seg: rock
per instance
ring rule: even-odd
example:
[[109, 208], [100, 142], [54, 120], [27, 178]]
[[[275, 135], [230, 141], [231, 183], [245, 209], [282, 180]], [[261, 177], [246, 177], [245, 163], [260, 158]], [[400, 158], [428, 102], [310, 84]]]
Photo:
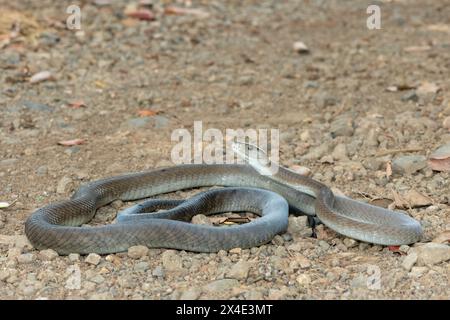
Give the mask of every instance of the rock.
[[282, 236], [278, 235], [277, 235], [272, 239], [272, 243], [278, 246], [282, 246], [284, 244], [284, 240]]
[[279, 136], [280, 141], [286, 143], [291, 143], [292, 141], [296, 136], [296, 134], [294, 130], [290, 130], [282, 132]]
[[129, 119], [126, 123], [125, 126], [132, 129], [145, 127], [150, 126], [154, 127], [156, 129], [161, 129], [165, 127], [169, 124], [169, 119], [163, 116], [157, 115], [150, 117], [142, 117]]
[[141, 117], [137, 118], [133, 118], [127, 121], [127, 126], [131, 128], [140, 128], [144, 127], [150, 122], [150, 118], [148, 117]]
[[450, 243], [450, 230], [446, 230], [444, 231], [433, 238], [432, 242], [437, 243]]
[[11, 159], [6, 159], [0, 160], [0, 167], [4, 166], [7, 167], [5, 166], [10, 166], [15, 164], [20, 160], [16, 158], [9, 158]]
[[28, 286], [23, 287], [22, 292], [25, 296], [29, 296], [33, 295], [36, 291], [36, 288], [34, 286], [30, 285]]
[[315, 97], [315, 103], [318, 107], [323, 109], [324, 108], [329, 106], [333, 106], [339, 103], [339, 99], [332, 95], [326, 92], [320, 92], [322, 93], [318, 93]]
[[286, 295], [290, 294], [289, 293], [289, 291], [287, 287], [284, 286], [280, 288], [282, 289], [270, 289], [268, 295], [267, 299], [270, 300], [277, 300], [286, 299]]
[[402, 156], [397, 158], [392, 161], [392, 165], [393, 173], [410, 175], [426, 167], [427, 166], [426, 157], [421, 155], [410, 155], [408, 156]]
[[431, 153], [429, 157], [429, 165], [432, 170], [437, 171], [450, 171], [450, 143], [446, 143]]
[[7, 258], [8, 256], [8, 260], [12, 261], [16, 261], [17, 258], [21, 255], [22, 251], [21, 249], [17, 248], [10, 248], [8, 251]]
[[309, 229], [308, 224], [308, 217], [306, 216], [299, 216], [295, 217], [289, 217], [288, 220], [288, 227], [287, 232], [294, 236], [304, 236], [306, 231]]
[[309, 142], [311, 139], [311, 134], [309, 130], [305, 130], [301, 132], [300, 136], [300, 140], [304, 142]]
[[359, 250], [361, 250], [361, 251], [369, 249], [370, 246], [371, 245], [365, 242], [360, 242], [358, 248], [359, 246]]
[[260, 291], [254, 290], [253, 290], [246, 292], [244, 295], [246, 300], [263, 300], [264, 296], [263, 295]]
[[1, 269], [3, 270], [0, 270], [0, 281], [5, 281], [9, 278], [10, 274], [9, 270], [5, 269]]
[[450, 132], [450, 116], [449, 116], [445, 118], [444, 118], [443, 122], [443, 126], [444, 128], [449, 130]]
[[240, 77], [239, 77], [238, 81], [238, 85], [243, 86], [248, 86], [254, 84], [255, 80], [255, 78], [251, 75], [244, 75]]
[[288, 233], [283, 233], [281, 237], [284, 242], [289, 242], [293, 240], [293, 239], [292, 235]]
[[348, 157], [346, 145], [342, 143], [341, 143], [337, 145], [336, 146], [331, 155], [332, 156], [334, 160], [339, 160], [344, 161], [348, 160]]
[[301, 54], [308, 54], [310, 51], [308, 47], [301, 41], [297, 41], [293, 43], [293, 50], [298, 53]]
[[324, 250], [326, 251], [327, 250], [331, 247], [330, 246], [326, 241], [322, 240], [320, 240], [318, 244], [319, 244], [319, 248], [320, 247]]
[[349, 137], [353, 135], [354, 131], [354, 123], [352, 118], [348, 116], [342, 116], [335, 119], [335, 120], [330, 123], [330, 132], [332, 137], [334, 138], [340, 136], [344, 136]]
[[58, 194], [64, 194], [69, 191], [69, 186], [71, 185], [72, 181], [73, 180], [69, 177], [65, 176], [58, 182], [56, 190]]
[[428, 271], [429, 269], [426, 267], [412, 267], [412, 268], [409, 274], [412, 277], [418, 278]]
[[411, 269], [417, 261], [418, 257], [417, 253], [416, 252], [412, 252], [409, 254], [403, 259], [402, 266], [405, 270], [410, 271]]
[[146, 272], [150, 267], [149, 263], [145, 261], [142, 261], [138, 263], [134, 266], [134, 270], [138, 272]]
[[36, 169], [36, 174], [40, 176], [46, 175], [48, 172], [48, 167], [44, 165], [45, 166], [41, 166]]
[[162, 266], [158, 266], [152, 271], [152, 275], [156, 277], [160, 277], [161, 278], [165, 276], [165, 274], [164, 270]]
[[367, 279], [365, 275], [361, 274], [352, 279], [351, 283], [351, 287], [355, 289], [356, 288], [367, 288]]
[[229, 278], [240, 280], [243, 280], [247, 278], [251, 265], [248, 261], [240, 260], [240, 261], [233, 265], [230, 270], [225, 275]]
[[309, 88], [314, 88], [314, 89], [319, 87], [319, 83], [316, 81], [306, 81], [304, 85], [304, 88], [308, 89]]
[[307, 154], [302, 157], [305, 160], [316, 160], [321, 158], [327, 154], [328, 154], [329, 150], [329, 146], [327, 143], [323, 143], [318, 146], [314, 148], [310, 149], [310, 150]]
[[81, 151], [81, 148], [78, 146], [73, 146], [68, 148], [63, 152], [65, 153], [70, 156], [71, 156]]
[[305, 269], [311, 267], [311, 262], [303, 255], [300, 254], [295, 256], [295, 260], [298, 264], [301, 267], [299, 268]]
[[296, 279], [297, 284], [298, 284], [303, 287], [309, 287], [309, 286], [311, 282], [311, 277], [309, 275], [305, 274], [300, 274]]
[[154, 127], [157, 129], [161, 129], [168, 126], [169, 122], [169, 119], [163, 116], [157, 115], [151, 118], [154, 122]]
[[80, 255], [77, 253], [72, 253], [68, 255], [68, 259], [72, 262], [76, 262], [79, 261]]
[[51, 32], [42, 32], [39, 37], [39, 40], [40, 44], [45, 45], [51, 46], [55, 45], [60, 42], [60, 38], [58, 34]]
[[413, 248], [417, 255], [418, 256], [417, 261], [418, 266], [428, 265], [432, 265], [440, 263], [445, 261], [450, 260], [450, 246], [444, 244], [434, 243], [430, 242], [432, 243], [427, 243], [423, 245], [419, 246]]
[[59, 256], [59, 255], [55, 250], [49, 249], [44, 249], [46, 250], [41, 250], [38, 255], [39, 258], [44, 261], [51, 261], [55, 259], [55, 258]]
[[211, 282], [205, 286], [204, 285], [204, 290], [209, 293], [221, 293], [227, 290], [229, 290], [233, 288], [238, 286], [239, 284], [238, 280], [234, 279], [220, 279], [222, 280], [218, 280]]
[[343, 244], [348, 248], [352, 248], [357, 246], [358, 245], [358, 241], [355, 240], [351, 238], [346, 238], [343, 240]]
[[137, 245], [139, 246], [133, 246], [129, 248], [127, 253], [129, 257], [135, 259], [139, 259], [147, 255], [149, 251], [148, 247], [141, 245]]
[[178, 252], [174, 250], [166, 250], [161, 256], [162, 263], [164, 267], [167, 271], [171, 271], [176, 272], [183, 271], [182, 259], [181, 258], [178, 254]]
[[201, 289], [194, 287], [192, 288], [190, 288], [182, 292], [181, 296], [178, 298], [181, 300], [197, 300], [200, 296], [202, 292]]
[[24, 235], [13, 235], [15, 236], [11, 236], [10, 240], [14, 246], [22, 251], [25, 249], [32, 249], [33, 247], [31, 243], [29, 242], [28, 238]]
[[106, 279], [102, 276], [100, 275], [96, 275], [91, 278], [89, 280], [97, 284], [100, 284], [104, 282], [105, 280]]
[[91, 253], [85, 258], [85, 262], [89, 264], [95, 265], [95, 266], [99, 264], [101, 260], [101, 256], [95, 253]]
[[410, 101], [417, 102], [419, 98], [416, 92], [414, 91], [410, 91], [406, 93], [401, 97], [401, 98], [402, 101], [407, 102], [405, 101]]
[[402, 245], [399, 247], [399, 251], [404, 253], [408, 253], [410, 248], [408, 245]]
[[202, 214], [198, 214], [198, 215], [193, 216], [191, 221], [193, 224], [208, 225], [213, 225], [210, 219], [206, 216]]
[[26, 253], [18, 256], [17, 259], [18, 263], [23, 264], [28, 264], [34, 262], [36, 258], [34, 254], [30, 253]]
[[240, 255], [242, 253], [242, 249], [240, 248], [232, 248], [234, 249], [230, 249], [229, 252], [231, 254], [235, 254]]
[[52, 112], [53, 110], [47, 105], [38, 103], [31, 101], [23, 101], [22, 104], [26, 109], [33, 111], [38, 111], [43, 112], [41, 111], [48, 112]]

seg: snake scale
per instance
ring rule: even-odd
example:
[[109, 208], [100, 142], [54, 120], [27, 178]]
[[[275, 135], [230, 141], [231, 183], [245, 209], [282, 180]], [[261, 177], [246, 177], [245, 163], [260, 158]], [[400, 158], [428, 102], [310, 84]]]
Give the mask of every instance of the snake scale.
[[[248, 248], [269, 242], [276, 235], [286, 231], [288, 223], [288, 211], [318, 217], [322, 223], [341, 234], [355, 239], [381, 245], [397, 245], [415, 243], [421, 238], [422, 228], [418, 222], [404, 213], [388, 210], [344, 197], [336, 196], [324, 184], [280, 166], [277, 173], [272, 176], [263, 175], [256, 166], [245, 164], [188, 164], [112, 177], [92, 182], [79, 188], [71, 199], [50, 204], [35, 211], [25, 223], [25, 233], [32, 244], [38, 249], [52, 248], [60, 254], [79, 253], [83, 254], [94, 253], [104, 254], [125, 251], [131, 246], [142, 245], [150, 247], [169, 248], [199, 252], [216, 252], [237, 247]], [[229, 188], [214, 189], [184, 201], [165, 200], [161, 201], [153, 200], [118, 216], [116, 223], [94, 227], [80, 226], [90, 221], [98, 208], [118, 199], [125, 201], [141, 199], [178, 190], [207, 186], [224, 186]], [[230, 211], [249, 211], [262, 217], [245, 224], [228, 227], [218, 227], [188, 223], [193, 215], [200, 213], [207, 215]], [[151, 214], [139, 213], [165, 208], [166, 211]]]

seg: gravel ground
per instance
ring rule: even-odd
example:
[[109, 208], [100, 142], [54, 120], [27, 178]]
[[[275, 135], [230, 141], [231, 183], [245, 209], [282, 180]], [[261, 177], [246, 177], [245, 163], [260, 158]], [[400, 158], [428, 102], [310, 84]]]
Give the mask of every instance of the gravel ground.
[[[143, 1], [137, 10], [123, 1], [80, 1], [82, 17], [81, 30], [66, 29], [66, 9], [71, 1], [0, 1], [0, 84], [0, 201], [12, 203], [11, 207], [0, 209], [0, 299], [302, 299], [449, 299], [450, 209], [448, 160], [450, 156], [450, 3], [446, 1], [381, 1], [381, 30], [368, 30], [366, 25], [368, 1], [191, 1]], [[351, 198], [405, 211], [423, 224], [425, 234], [420, 244], [395, 248], [376, 246], [348, 239], [320, 225], [314, 239], [303, 217], [291, 217], [288, 233], [275, 237], [272, 243], [248, 250], [235, 249], [211, 254], [133, 247], [128, 252], [104, 256], [57, 255], [53, 250], [35, 251], [24, 237], [24, 221], [38, 207], [69, 197], [80, 184], [107, 176], [170, 165], [171, 131], [183, 127], [191, 130], [195, 120], [202, 120], [204, 128], [278, 128], [280, 132], [281, 164], [295, 169], [310, 168], [312, 176]], [[110, 223], [126, 204], [119, 201], [99, 210], [92, 224]], [[57, 142], [81, 138], [85, 143], [65, 147]], [[180, 12], [168, 6], [190, 6], [199, 10]], [[178, 192], [171, 197], [181, 198], [195, 194], [196, 190]], [[306, 44], [307, 50], [299, 50], [298, 40]], [[195, 223], [204, 223], [207, 218], [197, 217]], [[441, 147], [440, 158], [432, 153]]]

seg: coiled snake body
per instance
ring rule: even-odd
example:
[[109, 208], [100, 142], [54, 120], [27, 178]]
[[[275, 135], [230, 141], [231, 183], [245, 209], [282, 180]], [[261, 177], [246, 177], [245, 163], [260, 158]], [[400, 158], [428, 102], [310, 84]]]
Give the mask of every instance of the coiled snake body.
[[[179, 249], [201, 252], [215, 252], [236, 247], [247, 248], [267, 243], [276, 235], [285, 231], [288, 224], [288, 204], [291, 209], [312, 216], [316, 215], [327, 226], [343, 235], [367, 242], [385, 245], [397, 245], [414, 243], [420, 239], [422, 232], [420, 224], [405, 214], [384, 209], [343, 197], [335, 197], [329, 188], [314, 180], [281, 167], [276, 175], [272, 177], [262, 175], [250, 165], [198, 165], [192, 164], [118, 176], [96, 181], [80, 188], [71, 199], [48, 205], [35, 211], [25, 223], [25, 232], [31, 243], [38, 249], [52, 248], [61, 254], [78, 253], [84, 254], [93, 252], [103, 254], [124, 251], [135, 245]], [[134, 200], [183, 189], [203, 186], [225, 186], [233, 188], [216, 189], [184, 201], [147, 204], [152, 210], [174, 208], [161, 213], [149, 214], [143, 219], [135, 219], [125, 214], [117, 223], [92, 227], [78, 227], [93, 218], [97, 209], [117, 199]], [[196, 213], [210, 214], [229, 211], [250, 211], [262, 216], [246, 224], [223, 228], [187, 223]]]

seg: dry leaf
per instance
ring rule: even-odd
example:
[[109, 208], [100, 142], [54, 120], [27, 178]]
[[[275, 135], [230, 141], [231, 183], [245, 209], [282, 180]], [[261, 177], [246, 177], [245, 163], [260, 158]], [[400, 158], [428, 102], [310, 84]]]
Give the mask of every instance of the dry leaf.
[[222, 223], [227, 224], [241, 224], [250, 222], [250, 219], [246, 217], [232, 217], [228, 218]]
[[102, 89], [107, 87], [107, 85], [103, 82], [99, 80], [98, 80], [94, 82], [95, 86]]
[[430, 156], [428, 163], [431, 169], [435, 171], [450, 171], [450, 143], [447, 144], [442, 146], [433, 152]]
[[213, 216], [209, 218], [213, 225], [220, 225], [224, 223], [227, 219], [226, 217], [221, 217]]
[[61, 145], [66, 146], [70, 146], [79, 145], [85, 143], [85, 140], [83, 139], [71, 139], [73, 140], [69, 140], [59, 141], [58, 144]]
[[415, 208], [419, 207], [428, 206], [432, 204], [432, 199], [425, 195], [424, 195], [413, 189], [411, 189], [403, 195], [403, 199], [407, 202], [409, 207], [411, 208]]
[[401, 197], [399, 193], [398, 193], [394, 190], [392, 190], [393, 197], [395, 208], [407, 208], [408, 205], [406, 201]]
[[131, 10], [124, 13], [129, 17], [137, 19], [146, 21], [150, 21], [155, 20], [155, 16], [153, 12], [147, 9], [137, 9], [135, 10]]
[[400, 246], [396, 245], [391, 245], [393, 246], [388, 246], [388, 250], [392, 252], [403, 254], [405, 254], [404, 252], [400, 251]]
[[432, 242], [437, 243], [450, 243], [450, 230], [447, 230], [441, 233], [432, 240]]
[[73, 101], [68, 103], [69, 107], [76, 108], [87, 107], [87, 105], [83, 102], [85, 101], [80, 100], [78, 101]]
[[409, 47], [405, 47], [404, 50], [406, 52], [422, 52], [430, 50], [432, 48], [429, 46], [411, 46]]
[[425, 82], [424, 81], [417, 89], [417, 94], [420, 94], [437, 93], [440, 89], [435, 83]]
[[389, 204], [390, 206], [393, 202], [392, 199], [382, 198], [378, 198], [370, 200], [370, 204], [380, 207], [385, 208], [389, 208]]
[[36, 83], [44, 81], [51, 79], [52, 79], [52, 75], [51, 72], [47, 71], [42, 71], [33, 75], [29, 80], [30, 83]]
[[407, 90], [415, 89], [415, 86], [410, 85], [406, 84], [401, 84], [399, 85], [395, 85], [387, 87], [386, 90], [390, 92], [404, 91]]
[[142, 117], [147, 117], [156, 115], [160, 112], [158, 111], [147, 109], [144, 110], [140, 110], [138, 111], [138, 115]]
[[164, 13], [167, 15], [194, 15], [201, 18], [205, 18], [209, 17], [209, 13], [200, 9], [187, 8], [183, 8], [174, 6], [169, 6], [164, 9]]

